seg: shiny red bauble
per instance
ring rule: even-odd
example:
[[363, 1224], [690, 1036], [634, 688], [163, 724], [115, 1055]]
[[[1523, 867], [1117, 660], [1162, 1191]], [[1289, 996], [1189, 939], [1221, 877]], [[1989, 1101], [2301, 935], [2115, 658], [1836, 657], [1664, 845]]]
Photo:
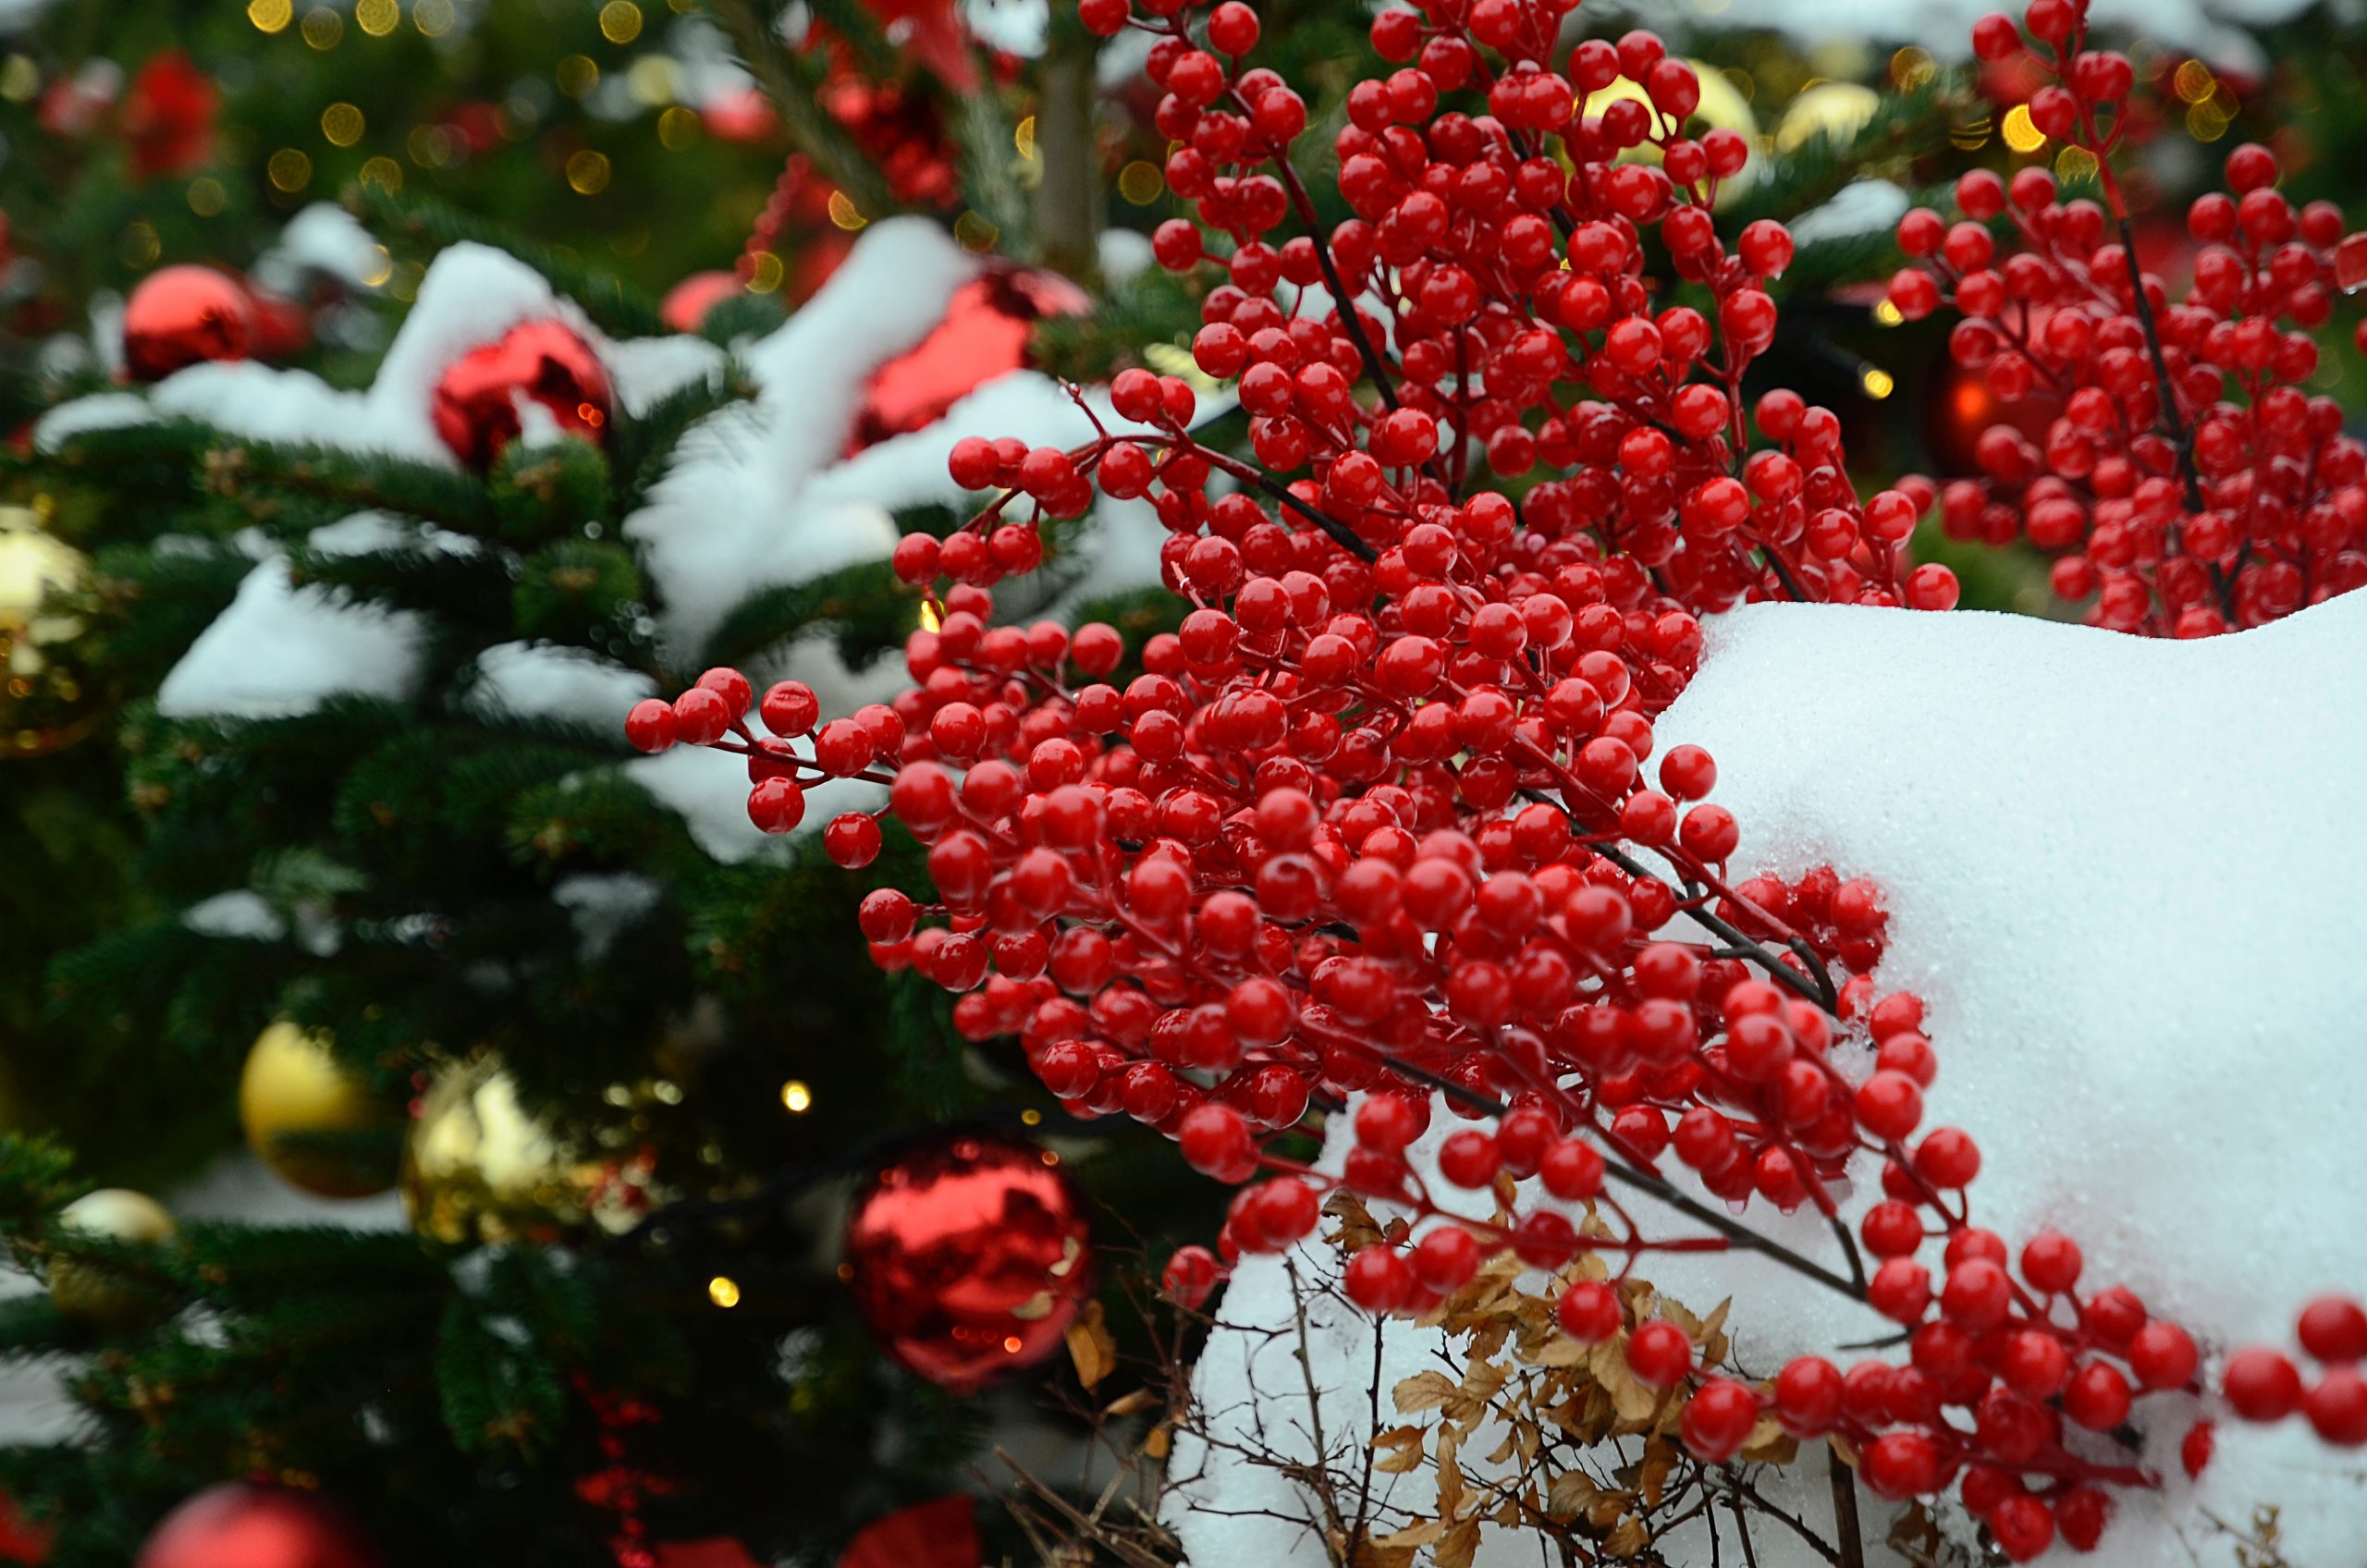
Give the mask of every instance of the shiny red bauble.
[[859, 1312], [886, 1352], [908, 1369], [956, 1392], [967, 1392], [999, 1375], [1036, 1364], [1055, 1353], [1094, 1282], [1089, 1230], [1079, 1194], [1051, 1153], [1013, 1139], [963, 1133], [907, 1153], [878, 1171], [851, 1209], [843, 1251]]
[[295, 1488], [226, 1482], [195, 1494], [166, 1515], [151, 1535], [137, 1559], [137, 1568], [378, 1568], [382, 1557], [341, 1510], [314, 1493]]
[[201, 361], [246, 360], [252, 351], [255, 326], [252, 302], [246, 289], [235, 279], [209, 267], [176, 264], [152, 274], [134, 288], [126, 305], [122, 329], [125, 369], [135, 381], [154, 382]]
[[659, 311], [666, 325], [678, 333], [697, 333], [708, 312], [721, 301], [745, 290], [733, 272], [711, 270], [690, 275], [672, 287], [665, 296]]
[[1035, 324], [1048, 316], [1079, 315], [1089, 309], [1090, 300], [1073, 282], [1049, 272], [1008, 269], [988, 272], [961, 286], [950, 300], [944, 318], [917, 346], [882, 365], [871, 377], [848, 440], [850, 453], [893, 435], [918, 430], [941, 417], [953, 403], [984, 383], [1029, 364], [1028, 344]]
[[558, 322], [539, 319], [514, 327], [497, 341], [471, 349], [448, 367], [433, 390], [431, 413], [438, 435], [463, 462], [478, 470], [489, 468], [509, 442], [521, 434], [529, 404], [538, 410], [534, 422], [596, 443], [604, 442], [612, 414], [613, 394], [609, 374], [595, 349], [579, 334]]

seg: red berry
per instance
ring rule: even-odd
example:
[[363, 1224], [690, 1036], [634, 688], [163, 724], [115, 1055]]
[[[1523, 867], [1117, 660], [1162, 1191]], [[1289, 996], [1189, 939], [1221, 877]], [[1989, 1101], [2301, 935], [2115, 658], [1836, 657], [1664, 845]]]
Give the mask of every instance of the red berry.
[[1732, 1378], [1715, 1378], [1705, 1382], [1687, 1402], [1680, 1420], [1680, 1435], [1686, 1448], [1705, 1462], [1718, 1464], [1733, 1458], [1746, 1443], [1759, 1418], [1758, 1396], [1750, 1387]]
[[2353, 1448], [2367, 1444], [2367, 1380], [2349, 1366], [2327, 1370], [2302, 1399], [2302, 1410], [2320, 1438], [2328, 1443]]
[[2230, 1405], [2245, 1419], [2257, 1422], [2275, 1422], [2291, 1414], [2301, 1399], [2301, 1379], [2292, 1362], [2280, 1352], [2262, 1347], [2239, 1351], [2228, 1360], [2221, 1381]]
[[707, 687], [693, 687], [677, 697], [672, 705], [676, 739], [691, 745], [708, 745], [720, 739], [742, 711], [731, 708], [721, 694]]
[[769, 834], [784, 834], [795, 828], [803, 819], [804, 809], [804, 792], [797, 783], [788, 778], [775, 777], [761, 780], [751, 789], [747, 804], [749, 818], [760, 830]]
[[1684, 1330], [1668, 1321], [1654, 1319], [1637, 1326], [1626, 1345], [1626, 1361], [1638, 1381], [1654, 1388], [1669, 1389], [1683, 1379], [1693, 1367], [1693, 1345]]
[[2200, 1358], [2192, 1338], [2177, 1325], [2158, 1320], [2147, 1324], [2131, 1339], [2128, 1360], [2140, 1385], [2147, 1390], [2183, 1388], [2193, 1380]]
[[1863, 1452], [1860, 1472], [1870, 1489], [1887, 1501], [1903, 1501], [1935, 1490], [1939, 1483], [1940, 1459], [1931, 1439], [1917, 1432], [1890, 1432], [1875, 1439]]
[[1556, 1318], [1563, 1331], [1584, 1343], [1598, 1343], [1612, 1338], [1623, 1324], [1623, 1314], [1617, 1295], [1609, 1286], [1593, 1280], [1578, 1280], [1567, 1287], [1556, 1305]]
[[1417, 1287], [1413, 1272], [1403, 1254], [1386, 1243], [1375, 1243], [1360, 1248], [1349, 1261], [1343, 1279], [1343, 1289], [1353, 1302], [1368, 1312], [1379, 1314], [1392, 1312], [1404, 1304]]
[[1167, 1294], [1180, 1305], [1190, 1311], [1205, 1304], [1218, 1280], [1220, 1273], [1217, 1258], [1204, 1247], [1187, 1244], [1175, 1250], [1162, 1271], [1162, 1285]]
[[2367, 1357], [2367, 1314], [2357, 1301], [2345, 1296], [2328, 1295], [2314, 1299], [2305, 1306], [2298, 1320], [2298, 1337], [2304, 1351], [2319, 1362], [2329, 1365], [2350, 1364]]
[[673, 705], [660, 699], [651, 698], [636, 703], [626, 717], [626, 733], [629, 743], [644, 753], [659, 753], [670, 748], [678, 739]]
[[1480, 1244], [1467, 1231], [1451, 1223], [1432, 1229], [1414, 1245], [1412, 1269], [1422, 1284], [1442, 1294], [1457, 1290], [1476, 1273], [1481, 1256]]
[[2128, 1416], [2131, 1397], [2128, 1380], [2117, 1369], [2103, 1362], [2092, 1362], [2076, 1370], [2063, 1392], [2065, 1414], [2075, 1422], [2092, 1430], [2107, 1431], [2118, 1427]]

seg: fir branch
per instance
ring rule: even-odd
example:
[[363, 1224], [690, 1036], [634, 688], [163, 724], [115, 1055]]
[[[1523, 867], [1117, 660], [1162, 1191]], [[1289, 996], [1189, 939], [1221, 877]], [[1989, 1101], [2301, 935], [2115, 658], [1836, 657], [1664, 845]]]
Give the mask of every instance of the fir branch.
[[271, 442], [244, 437], [193, 421], [170, 421], [78, 434], [61, 451], [59, 459], [80, 468], [178, 464], [201, 489], [239, 504], [247, 519], [283, 534], [306, 532], [324, 519], [309, 509], [289, 520], [275, 503], [283, 496], [327, 500], [345, 511], [374, 508], [398, 512], [471, 533], [490, 533], [495, 520], [480, 482], [458, 470], [383, 453], [360, 453], [325, 445]]
[[1757, 180], [1735, 197], [1733, 206], [1719, 214], [1722, 229], [1733, 234], [1760, 218], [1792, 220], [1820, 205], [1880, 165], [1917, 158], [1946, 145], [1951, 120], [1966, 100], [1966, 85], [1944, 72], [1913, 88], [1883, 96], [1870, 118], [1854, 136], [1845, 140], [1822, 133], [1786, 153], [1767, 154]]
[[619, 522], [641, 508], [672, 459], [677, 444], [692, 426], [720, 410], [755, 398], [759, 389], [755, 382], [737, 366], [729, 365], [710, 375], [692, 381], [661, 397], [641, 414], [619, 421], [614, 428], [610, 456], [616, 481], [610, 519]]
[[760, 15], [758, 0], [712, 0], [710, 9], [734, 44], [742, 64], [753, 74], [778, 113], [792, 143], [809, 157], [818, 171], [846, 194], [865, 218], [877, 218], [900, 210], [880, 173], [820, 106], [817, 80], [805, 62], [782, 45], [767, 6]]
[[964, 203], [994, 227], [994, 251], [1015, 259], [1036, 260], [1040, 255], [1030, 202], [1016, 176], [1024, 164], [1017, 152], [1016, 129], [990, 81], [984, 81], [976, 91], [959, 96], [947, 128], [961, 153], [957, 161]]
[[700, 661], [705, 665], [743, 665], [759, 654], [794, 637], [827, 629], [835, 633], [842, 658], [856, 668], [901, 643], [916, 613], [916, 606], [900, 587], [888, 562], [871, 560], [796, 583], [762, 589], [742, 601], [708, 640]]
[[462, 241], [482, 243], [508, 252], [548, 279], [557, 292], [579, 303], [592, 320], [608, 333], [622, 337], [661, 336], [669, 333], [656, 302], [622, 278], [567, 253], [529, 242], [509, 229], [430, 197], [399, 195], [372, 184], [350, 189], [345, 202], [374, 231], [391, 241], [435, 251]]
[[410, 545], [360, 553], [325, 552], [298, 545], [288, 552], [288, 570], [294, 584], [318, 583], [340, 594], [394, 609], [418, 611], [440, 623], [507, 628], [513, 588], [510, 568], [499, 553], [489, 550], [464, 552]]

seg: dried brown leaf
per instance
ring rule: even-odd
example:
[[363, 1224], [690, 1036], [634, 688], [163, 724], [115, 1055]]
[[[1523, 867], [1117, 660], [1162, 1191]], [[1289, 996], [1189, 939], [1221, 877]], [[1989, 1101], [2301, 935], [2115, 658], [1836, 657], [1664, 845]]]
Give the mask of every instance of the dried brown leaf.
[[1739, 1452], [1739, 1457], [1747, 1462], [1774, 1464], [1789, 1464], [1797, 1455], [1798, 1444], [1772, 1415], [1761, 1415]]
[[1104, 1418], [1119, 1418], [1132, 1415], [1155, 1406], [1159, 1403], [1159, 1396], [1148, 1387], [1140, 1387], [1127, 1392], [1105, 1406], [1101, 1413]]
[[1376, 1462], [1374, 1468], [1378, 1473], [1393, 1475], [1408, 1473], [1418, 1467], [1423, 1459], [1426, 1434], [1423, 1428], [1411, 1426], [1402, 1426], [1378, 1435], [1372, 1440], [1376, 1451], [1387, 1451], [1386, 1455]]
[[1629, 1514], [1611, 1532], [1602, 1544], [1603, 1553], [1615, 1558], [1625, 1559], [1637, 1556], [1650, 1542], [1650, 1531], [1638, 1515]]
[[1433, 1550], [1433, 1561], [1438, 1568], [1470, 1568], [1480, 1541], [1481, 1522], [1475, 1518], [1464, 1521], [1452, 1528], [1446, 1537]]
[[1570, 1518], [1594, 1506], [1609, 1495], [1592, 1477], [1579, 1471], [1573, 1470], [1564, 1472], [1553, 1479], [1548, 1493], [1547, 1509], [1555, 1518]]
[[1655, 1439], [1646, 1446], [1637, 1478], [1640, 1491], [1648, 1506], [1656, 1509], [1662, 1503], [1668, 1476], [1676, 1469], [1680, 1456], [1673, 1444]]
[[1381, 1229], [1360, 1196], [1343, 1187], [1335, 1189], [1323, 1207], [1323, 1213], [1340, 1221], [1339, 1231], [1329, 1238], [1348, 1254], [1382, 1240]]
[[1429, 1368], [1399, 1381], [1392, 1389], [1392, 1402], [1399, 1414], [1410, 1414], [1441, 1407], [1456, 1392], [1456, 1385], [1444, 1373]]
[[1372, 1540], [1371, 1545], [1389, 1550], [1402, 1549], [1412, 1550], [1433, 1543], [1444, 1537], [1448, 1531], [1446, 1521], [1434, 1519], [1421, 1521]]
[[1080, 1381], [1088, 1393], [1117, 1366], [1117, 1349], [1114, 1338], [1107, 1328], [1102, 1304], [1097, 1300], [1088, 1302], [1080, 1317], [1066, 1329], [1066, 1343]]
[[1443, 1518], [1453, 1520], [1461, 1514], [1467, 1484], [1459, 1464], [1460, 1437], [1452, 1428], [1441, 1431], [1435, 1448], [1435, 1459], [1438, 1474], [1437, 1501], [1439, 1513]]

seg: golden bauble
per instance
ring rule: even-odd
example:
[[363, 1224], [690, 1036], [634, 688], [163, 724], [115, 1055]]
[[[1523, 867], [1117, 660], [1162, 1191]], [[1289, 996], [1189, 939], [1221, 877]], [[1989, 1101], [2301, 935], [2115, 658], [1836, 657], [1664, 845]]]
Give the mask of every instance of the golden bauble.
[[395, 1185], [400, 1110], [372, 1095], [356, 1073], [335, 1058], [324, 1038], [284, 1021], [273, 1023], [257, 1037], [241, 1072], [238, 1100], [242, 1132], [251, 1150], [282, 1179], [305, 1192], [326, 1198], [360, 1198], [385, 1192]]
[[[60, 1256], [52, 1265], [49, 1282], [52, 1301], [61, 1314], [81, 1323], [112, 1329], [134, 1329], [154, 1315], [160, 1303], [137, 1279], [96, 1262]], [[155, 1200], [130, 1189], [105, 1188], [95, 1190], [64, 1207], [57, 1216], [56, 1228], [128, 1244], [155, 1245], [171, 1240], [178, 1231], [172, 1218]]]
[[1772, 140], [1777, 153], [1791, 153], [1820, 135], [1829, 136], [1837, 146], [1846, 148], [1879, 110], [1882, 97], [1873, 90], [1857, 83], [1830, 80], [1811, 84], [1792, 101], [1778, 124]]
[[515, 1082], [497, 1058], [489, 1056], [445, 1069], [425, 1096], [406, 1144], [402, 1179], [403, 1204], [415, 1231], [453, 1244], [547, 1236], [588, 1229], [620, 1234], [675, 1194], [655, 1184], [655, 1153], [629, 1126], [611, 1138], [577, 1138], [560, 1134], [546, 1117], [529, 1114], [520, 1103]]
[[0, 506], [0, 760], [45, 754], [75, 742], [97, 726], [102, 705], [92, 681], [74, 664], [71, 646], [84, 630], [80, 617], [58, 610], [52, 595], [78, 592], [87, 582], [91, 562], [82, 553], [46, 532], [39, 513], [24, 507]]

